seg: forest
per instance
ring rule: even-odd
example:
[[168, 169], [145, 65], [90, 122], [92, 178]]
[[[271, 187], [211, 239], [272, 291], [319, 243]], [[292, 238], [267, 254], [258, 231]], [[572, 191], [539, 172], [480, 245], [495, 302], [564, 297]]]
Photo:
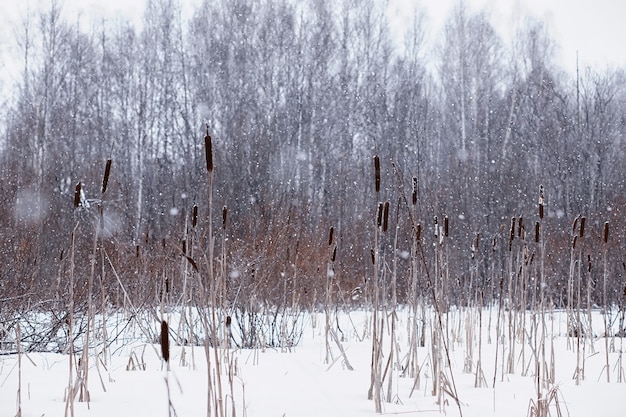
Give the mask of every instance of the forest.
[[[426, 47], [425, 17], [418, 12], [400, 42], [393, 33], [382, 2], [363, 8], [358, 0], [230, 0], [204, 1], [187, 19], [176, 0], [148, 0], [140, 28], [124, 21], [104, 21], [88, 29], [63, 13], [62, 4], [52, 1], [49, 8], [33, 11], [15, 26], [20, 76], [0, 111], [0, 319], [23, 311], [65, 309], [70, 290], [77, 310], [86, 310], [90, 297], [102, 296], [102, 306], [157, 305], [167, 293], [173, 301], [210, 277], [221, 277], [220, 302], [240, 311], [297, 304], [314, 311], [330, 301], [349, 308], [364, 306], [381, 289], [381, 297], [406, 302], [439, 288], [435, 302], [446, 306], [511, 301], [517, 288], [528, 296], [517, 301], [522, 309], [542, 297], [555, 308], [570, 306], [624, 305], [626, 276], [626, 74], [623, 68], [562, 67], [554, 58], [556, 46], [542, 21], [525, 20], [511, 44], [500, 38], [485, 11], [471, 12], [461, 3], [450, 15], [434, 46]], [[202, 276], [190, 285], [185, 277], [195, 274]]]

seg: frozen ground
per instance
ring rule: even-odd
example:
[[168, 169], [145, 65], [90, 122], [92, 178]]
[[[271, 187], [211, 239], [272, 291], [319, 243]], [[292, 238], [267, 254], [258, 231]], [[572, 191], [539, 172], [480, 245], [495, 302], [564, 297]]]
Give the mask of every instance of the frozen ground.
[[[230, 394], [224, 394], [227, 416], [299, 416], [375, 416], [374, 403], [366, 398], [370, 382], [371, 340], [367, 331], [371, 318], [369, 313], [355, 312], [350, 314], [340, 313], [341, 329], [344, 335], [343, 347], [354, 370], [348, 370], [336, 345], [332, 344], [334, 362], [325, 363], [324, 319], [319, 314], [316, 321], [306, 315], [303, 337], [299, 345], [291, 349], [269, 348], [262, 350], [230, 350], [238, 371], [234, 379], [235, 414], [232, 408]], [[75, 402], [74, 415], [98, 417], [125, 416], [170, 416], [166, 384], [168, 377], [172, 404], [171, 416], [207, 416], [207, 374], [203, 346], [172, 347], [171, 371], [165, 372], [158, 345], [146, 344], [139, 335], [135, 341], [120, 339], [109, 347], [106, 367], [102, 360], [97, 365], [94, 355], [90, 361], [89, 382], [90, 402]], [[475, 374], [463, 372], [466, 362], [465, 333], [463, 313], [451, 313], [449, 323], [461, 331], [450, 331], [452, 371], [455, 379], [463, 416], [529, 416], [529, 404], [537, 398], [531, 346], [526, 347], [522, 364], [521, 345], [517, 344], [515, 374], [502, 374], [502, 344], [495, 344], [495, 314], [492, 310], [491, 343], [487, 341], [488, 311], [483, 314], [482, 364], [488, 387], [475, 388]], [[576, 349], [568, 349], [562, 314], [556, 314], [554, 327], [550, 321], [546, 327], [553, 334], [556, 378], [553, 387], [559, 406], [553, 400], [549, 415], [579, 417], [595, 416], [622, 417], [626, 414], [626, 384], [617, 382], [620, 352], [624, 347], [620, 338], [609, 338], [611, 383], [607, 383], [603, 369], [606, 359], [601, 315], [593, 315], [596, 334], [592, 348], [589, 342], [585, 346], [585, 379], [577, 386], [573, 377], [576, 366]], [[68, 355], [48, 353], [31, 353], [22, 357], [22, 417], [64, 416], [66, 404], [64, 398], [69, 376]], [[452, 397], [445, 395], [441, 406], [432, 395], [431, 349], [427, 340], [426, 347], [419, 348], [418, 359], [421, 364], [420, 385], [416, 388], [413, 379], [400, 377], [398, 369], [394, 369], [392, 380], [392, 402], [383, 402], [383, 415], [456, 416], [459, 411]], [[17, 355], [0, 356], [0, 416], [15, 416], [17, 411], [18, 376]], [[407, 353], [405, 312], [399, 315], [398, 330], [399, 357]], [[474, 340], [473, 369], [476, 365], [478, 350]], [[494, 359], [496, 345], [500, 355], [496, 370]], [[383, 391], [386, 397], [388, 386], [385, 380]], [[527, 376], [521, 376], [524, 368], [528, 369]], [[494, 369], [497, 383], [493, 389]], [[504, 352], [509, 351], [505, 341]]]

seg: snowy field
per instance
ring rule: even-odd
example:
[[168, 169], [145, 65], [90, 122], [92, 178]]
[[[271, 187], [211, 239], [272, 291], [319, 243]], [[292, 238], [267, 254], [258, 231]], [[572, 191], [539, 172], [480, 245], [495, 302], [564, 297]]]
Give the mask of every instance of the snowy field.
[[[310, 416], [375, 416], [374, 402], [367, 399], [372, 353], [371, 312], [358, 311], [331, 317], [332, 327], [342, 341], [326, 343], [324, 314], [303, 314], [295, 327], [303, 329], [302, 337], [296, 347], [218, 350], [223, 363], [232, 363], [232, 387], [223, 364], [224, 415], [253, 417]], [[419, 378], [402, 375], [408, 352], [408, 324], [413, 323], [407, 310], [399, 311], [396, 326], [396, 352], [383, 383], [383, 415], [448, 416], [531, 416], [537, 399], [535, 363], [532, 313], [527, 314], [525, 346], [516, 337], [514, 372], [503, 372], [503, 361], [509, 354], [507, 315], [503, 310], [500, 337], [496, 338], [497, 309], [483, 310], [482, 319], [475, 310], [452, 310], [442, 317], [448, 332], [450, 367], [446, 364], [442, 372], [450, 382], [453, 377], [461, 412], [450, 391], [433, 397], [432, 326], [436, 323], [433, 312], [427, 313], [425, 345], [417, 349]], [[105, 354], [102, 344], [94, 342], [90, 350], [88, 385], [90, 401], [73, 401], [74, 416], [207, 416], [207, 363], [204, 346], [178, 346], [172, 341], [169, 372], [161, 356], [161, 345], [145, 340], [145, 326], [151, 326], [151, 333], [158, 334], [159, 321], [145, 319], [142, 327], [120, 315], [107, 318], [109, 337], [126, 324], [132, 323], [109, 344]], [[554, 383], [545, 384], [542, 393], [549, 401], [549, 415], [623, 417], [626, 413], [624, 398], [626, 392], [620, 356], [625, 348], [621, 337], [608, 338], [610, 373], [607, 383], [604, 326], [601, 312], [594, 312], [592, 323], [595, 338], [567, 338], [565, 312], [545, 314], [545, 354], [555, 371]], [[69, 381], [69, 355], [33, 352], [21, 356], [21, 416], [32, 417], [72, 415], [65, 396]], [[17, 416], [20, 378], [18, 359], [5, 340], [4, 353], [0, 358], [0, 416]], [[383, 337], [385, 364], [389, 355], [390, 326], [385, 326]], [[476, 388], [476, 371], [480, 354], [484, 379], [483, 386]], [[584, 361], [584, 376], [576, 383], [577, 358]], [[483, 340], [476, 335], [482, 321]], [[348, 363], [340, 352], [339, 345], [344, 349]], [[331, 348], [327, 362], [327, 345]]]

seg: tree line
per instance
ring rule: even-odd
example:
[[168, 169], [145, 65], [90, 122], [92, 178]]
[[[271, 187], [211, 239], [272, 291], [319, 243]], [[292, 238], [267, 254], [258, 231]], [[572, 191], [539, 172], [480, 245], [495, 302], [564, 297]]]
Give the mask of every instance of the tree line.
[[[626, 75], [623, 68], [563, 70], [554, 60], [555, 45], [542, 21], [525, 21], [510, 46], [501, 39], [485, 11], [470, 12], [462, 3], [452, 11], [433, 48], [425, 46], [426, 21], [419, 9], [401, 42], [393, 35], [383, 1], [363, 7], [360, 1], [219, 0], [202, 2], [189, 18], [184, 18], [177, 0], [148, 0], [140, 29], [124, 22], [102, 22], [87, 30], [64, 14], [56, 1], [15, 25], [21, 76], [2, 115], [0, 211], [0, 283], [5, 299], [29, 300], [25, 305], [54, 299], [65, 291], [71, 253], [75, 252], [76, 277], [89, 273], [94, 233], [100, 240], [103, 256], [96, 261], [104, 283], [107, 255], [128, 287], [147, 300], [161, 292], [165, 277], [177, 276], [192, 216], [196, 214], [203, 229], [209, 221], [220, 225], [220, 216], [209, 212], [204, 136], [211, 135], [213, 145], [215, 205], [229, 209], [221, 245], [227, 247], [231, 278], [262, 281], [268, 300], [280, 293], [280, 281], [300, 275], [302, 296], [315, 302], [325, 284], [328, 229], [334, 227], [337, 245], [335, 267], [340, 289], [358, 290], [371, 274], [370, 258], [379, 201], [390, 201], [391, 229], [398, 228], [397, 248], [390, 236], [384, 243], [390, 257], [410, 251], [415, 231], [410, 222], [419, 222], [425, 238], [433, 239], [434, 217], [451, 222], [446, 264], [453, 283], [452, 302], [459, 302], [464, 283], [472, 273], [494, 286], [499, 278], [490, 276], [494, 267], [506, 276], [511, 221], [532, 240], [540, 187], [544, 189], [546, 217], [541, 222], [553, 303], [564, 303], [567, 295], [560, 283], [566, 282], [571, 254], [572, 222], [579, 215], [587, 217], [591, 232], [600, 243], [605, 222], [609, 222], [610, 300], [621, 303], [625, 272], [626, 159]], [[598, 280], [602, 246], [590, 240], [576, 262], [594, 264], [582, 273], [600, 300]], [[113, 163], [106, 197], [100, 190], [106, 160]], [[375, 192], [373, 155], [380, 159], [382, 190]], [[80, 207], [72, 205], [78, 181], [83, 192]], [[399, 255], [401, 274], [409, 275], [412, 266]], [[435, 256], [433, 247], [425, 245], [426, 253]]]

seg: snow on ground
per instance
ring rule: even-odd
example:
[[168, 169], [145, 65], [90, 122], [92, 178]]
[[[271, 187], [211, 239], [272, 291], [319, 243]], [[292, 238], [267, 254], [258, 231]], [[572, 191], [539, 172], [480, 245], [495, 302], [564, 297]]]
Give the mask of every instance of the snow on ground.
[[[340, 313], [339, 320], [344, 337], [343, 346], [354, 371], [349, 371], [333, 342], [333, 361], [326, 363], [323, 315], [306, 320], [305, 332], [299, 345], [291, 349], [269, 348], [262, 350], [230, 350], [235, 363], [234, 390], [236, 416], [258, 417], [375, 416], [374, 404], [366, 398], [370, 380], [371, 340], [367, 331], [372, 315], [364, 312]], [[110, 346], [106, 365], [91, 358], [89, 377], [90, 402], [75, 402], [74, 415], [95, 417], [126, 416], [169, 416], [167, 384], [170, 388], [173, 416], [206, 416], [207, 373], [203, 346], [173, 347], [171, 358], [171, 371], [165, 372], [158, 345], [148, 344], [138, 339], [132, 342], [120, 339]], [[466, 354], [463, 329], [457, 334], [451, 330], [451, 363], [463, 415], [467, 417], [490, 416], [529, 416], [529, 404], [537, 399], [531, 346], [526, 347], [522, 366], [521, 345], [516, 344], [516, 374], [502, 374], [502, 344], [495, 345], [495, 314], [492, 310], [491, 343], [486, 338], [488, 313], [483, 314], [482, 364], [488, 387], [475, 388], [475, 374], [463, 372]], [[577, 386], [573, 378], [576, 362], [576, 349], [568, 349], [564, 326], [564, 314], [559, 314], [554, 326], [548, 321], [547, 330], [553, 329], [556, 375], [554, 388], [562, 415], [576, 417], [596, 416], [619, 417], [626, 415], [626, 383], [616, 383], [620, 351], [625, 349], [621, 338], [610, 338], [611, 383], [606, 383], [605, 364], [605, 341], [602, 337], [602, 317], [596, 313], [594, 320], [596, 335], [593, 346], [585, 345], [585, 379]], [[49, 353], [32, 353], [22, 357], [22, 417], [63, 416], [65, 412], [64, 394], [69, 378], [68, 355]], [[460, 412], [449, 394], [441, 407], [432, 395], [429, 340], [425, 347], [419, 348], [418, 359], [422, 366], [420, 385], [414, 388], [414, 379], [400, 377], [397, 368], [393, 374], [392, 403], [383, 402], [383, 415], [456, 416]], [[0, 416], [15, 416], [17, 411], [18, 371], [16, 354], [0, 356]], [[400, 357], [407, 352], [406, 332], [407, 312], [401, 312], [397, 326]], [[497, 345], [499, 354], [495, 390], [492, 386], [494, 376], [494, 349]], [[233, 416], [230, 396], [226, 394], [226, 415]], [[463, 323], [461, 314], [451, 313], [451, 323]], [[476, 365], [478, 349], [474, 343], [473, 370]], [[558, 413], [554, 402], [550, 414], [557, 417]], [[528, 369], [527, 376], [521, 376], [523, 367]], [[145, 370], [128, 370], [145, 365]], [[387, 384], [385, 380], [383, 391], [386, 397]], [[546, 347], [549, 356], [549, 335]]]

